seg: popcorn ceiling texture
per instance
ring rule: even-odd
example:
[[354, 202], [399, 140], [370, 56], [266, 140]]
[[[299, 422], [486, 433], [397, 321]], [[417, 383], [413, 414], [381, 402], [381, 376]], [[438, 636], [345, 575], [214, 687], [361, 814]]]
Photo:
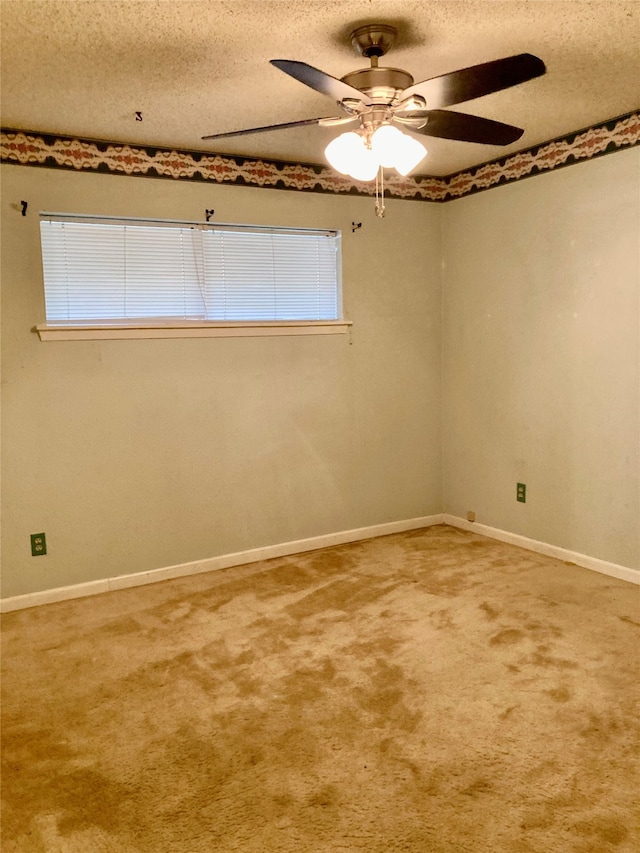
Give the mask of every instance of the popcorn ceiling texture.
[[480, 853], [636, 853], [640, 844], [640, 661], [638, 654], [640, 587], [453, 528], [440, 526], [6, 615], [3, 630], [3, 853], [329, 853]]
[[139, 147], [154, 146], [163, 150], [202, 150], [230, 156], [324, 164], [323, 150], [337, 129], [311, 127], [202, 142], [203, 135], [338, 114], [337, 104], [270, 66], [271, 58], [302, 60], [338, 78], [368, 64], [351, 47], [348, 33], [359, 23], [378, 21], [392, 23], [398, 28], [398, 41], [380, 64], [405, 69], [418, 81], [522, 51], [541, 56], [549, 73], [524, 84], [461, 104], [456, 109], [525, 128], [524, 137], [505, 148], [429, 138], [424, 171], [440, 177], [457, 173], [637, 110], [640, 105], [640, 4], [631, 0], [550, 0], [541, 3], [524, 0], [338, 0], [296, 0], [93, 0], [87, 3], [56, 0], [13, 0], [1, 3], [2, 126], [76, 138], [125, 141]]

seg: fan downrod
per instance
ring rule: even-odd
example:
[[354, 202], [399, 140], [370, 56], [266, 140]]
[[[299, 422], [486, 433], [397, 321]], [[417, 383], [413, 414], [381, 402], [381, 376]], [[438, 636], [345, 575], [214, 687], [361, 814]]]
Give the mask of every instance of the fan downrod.
[[343, 82], [365, 93], [375, 104], [394, 105], [398, 103], [398, 97], [402, 91], [410, 87], [414, 81], [411, 75], [400, 69], [378, 66], [378, 59], [386, 53], [394, 43], [397, 31], [394, 26], [383, 24], [369, 24], [354, 29], [350, 36], [352, 44], [358, 53], [370, 60], [370, 67], [352, 72], [341, 78]]

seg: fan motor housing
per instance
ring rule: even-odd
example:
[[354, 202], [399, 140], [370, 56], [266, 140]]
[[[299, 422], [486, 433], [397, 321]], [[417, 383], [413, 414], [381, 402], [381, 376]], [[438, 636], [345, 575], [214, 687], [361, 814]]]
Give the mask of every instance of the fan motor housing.
[[375, 102], [389, 104], [393, 103], [401, 92], [413, 85], [414, 80], [412, 76], [404, 70], [386, 67], [370, 67], [352, 72], [341, 78], [343, 82], [365, 93]]

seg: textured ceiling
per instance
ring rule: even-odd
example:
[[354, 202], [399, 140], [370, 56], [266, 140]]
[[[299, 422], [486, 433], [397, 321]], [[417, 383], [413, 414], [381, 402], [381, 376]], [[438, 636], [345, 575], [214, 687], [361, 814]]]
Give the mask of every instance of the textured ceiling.
[[311, 127], [203, 143], [201, 135], [336, 114], [335, 103], [270, 66], [269, 58], [301, 60], [338, 77], [369, 64], [352, 49], [348, 36], [355, 24], [378, 22], [397, 25], [398, 42], [380, 63], [408, 70], [417, 82], [462, 67], [522, 52], [534, 53], [545, 61], [548, 74], [514, 88], [459, 105], [454, 109], [525, 127], [524, 137], [506, 148], [427, 138], [429, 155], [418, 170], [424, 174], [447, 175], [633, 111], [640, 106], [640, 3], [635, 0], [588, 2], [581, 0], [480, 0], [413, 2], [390, 0], [351, 0], [347, 2], [264, 0], [1, 0], [1, 116], [2, 126], [164, 147], [323, 163], [323, 146], [342, 129]]

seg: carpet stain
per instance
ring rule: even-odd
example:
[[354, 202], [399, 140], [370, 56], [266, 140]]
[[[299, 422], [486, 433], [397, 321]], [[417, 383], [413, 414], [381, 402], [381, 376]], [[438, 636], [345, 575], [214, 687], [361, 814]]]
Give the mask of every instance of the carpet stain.
[[512, 645], [520, 642], [525, 638], [525, 634], [522, 630], [510, 628], [508, 629], [504, 629], [491, 637], [488, 643], [492, 646], [497, 646]]
[[629, 829], [620, 819], [606, 815], [595, 815], [588, 820], [577, 822], [573, 827], [574, 832], [579, 835], [585, 837], [595, 837], [600, 841], [611, 845], [618, 846], [629, 838]]
[[554, 823], [554, 815], [553, 810], [548, 804], [541, 806], [532, 807], [525, 809], [520, 825], [523, 830], [527, 831], [541, 829], [549, 829]]
[[451, 608], [446, 608], [444, 609], [438, 610], [431, 614], [431, 622], [437, 629], [446, 631], [454, 629], [454, 622]]
[[573, 695], [569, 689], [565, 687], [556, 688], [545, 691], [553, 700], [559, 703], [565, 703], [570, 701]]
[[579, 665], [577, 662], [549, 654], [549, 650], [548, 646], [541, 646], [533, 653], [525, 658], [524, 662], [537, 667], [545, 668], [568, 669], [573, 670], [578, 669]]
[[511, 706], [499, 713], [499, 719], [504, 720], [508, 719], [516, 710], [518, 706]]
[[563, 631], [559, 626], [545, 622], [539, 621], [528, 621], [524, 626], [534, 639], [560, 639], [563, 635]]
[[327, 808], [332, 807], [334, 808], [340, 805], [340, 794], [336, 785], [324, 785], [318, 790], [311, 794], [307, 799], [307, 805], [313, 807]]
[[499, 617], [500, 612], [492, 607], [486, 601], [479, 605], [479, 607], [485, 614], [490, 621], [493, 621]]
[[[631, 732], [636, 731], [632, 728], [628, 728], [626, 723], [618, 717], [618, 711], [607, 711], [609, 712], [597, 714], [593, 712], [589, 712], [586, 716], [588, 721], [587, 724], [579, 729], [579, 734], [587, 740], [599, 745], [603, 745], [616, 740], [624, 732]], [[640, 748], [640, 738], [637, 738], [637, 744]]]
[[346, 612], [354, 608], [359, 609], [375, 603], [392, 591], [396, 584], [372, 579], [350, 578], [340, 578], [310, 592], [296, 602], [287, 607], [287, 613], [297, 620], [328, 610], [338, 610]]
[[280, 685], [285, 694], [287, 702], [293, 704], [303, 704], [318, 700], [325, 694], [336, 674], [336, 669], [333, 663], [329, 658], [325, 658], [319, 667], [315, 668], [305, 667], [287, 675], [281, 680]]
[[116, 636], [114, 637], [131, 636], [140, 631], [142, 627], [139, 621], [132, 617], [130, 618], [118, 619], [110, 621], [99, 628], [100, 632], [106, 635]]
[[3, 738], [3, 769], [4, 773], [3, 796], [8, 804], [16, 803], [17, 809], [3, 808], [2, 830], [5, 837], [18, 834], [41, 814], [59, 814], [58, 828], [62, 837], [91, 826], [113, 830], [122, 818], [122, 803], [126, 802], [129, 791], [126, 785], [109, 779], [91, 767], [82, 767], [81, 751], [70, 742], [60, 743], [60, 731], [54, 728], [16, 731], [9, 727]]
[[475, 780], [468, 786], [461, 791], [462, 794], [466, 796], [474, 797], [491, 792], [493, 788], [491, 781], [484, 778], [480, 778]]

